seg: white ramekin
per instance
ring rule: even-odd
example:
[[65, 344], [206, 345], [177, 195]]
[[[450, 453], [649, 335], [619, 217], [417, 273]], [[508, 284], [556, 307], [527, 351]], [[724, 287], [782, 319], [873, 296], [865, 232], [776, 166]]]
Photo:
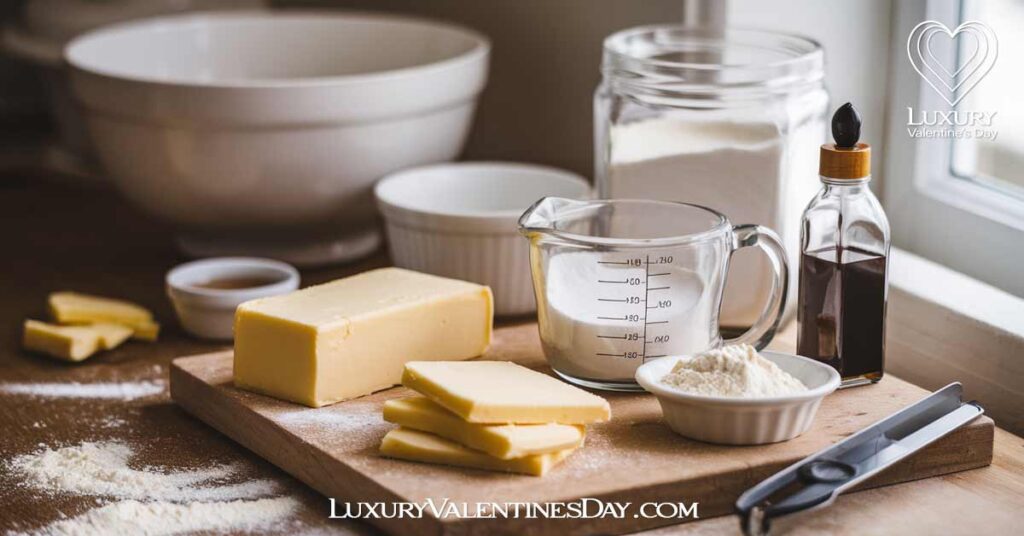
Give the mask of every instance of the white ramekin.
[[[190, 262], [177, 266], [166, 274], [166, 289], [182, 327], [191, 334], [201, 338], [219, 340], [231, 340], [233, 336], [233, 326], [235, 310], [241, 303], [254, 299], [292, 292], [299, 287], [300, 279], [298, 271], [292, 265], [269, 259], [242, 257], [221, 257]], [[232, 289], [217, 289], [199, 286], [212, 280], [247, 277], [264, 278], [273, 282], [260, 286]]]
[[810, 427], [822, 399], [837, 389], [840, 382], [840, 375], [832, 367], [805, 357], [777, 352], [763, 351], [761, 355], [801, 381], [809, 388], [807, 392], [786, 397], [754, 398], [719, 397], [689, 394], [663, 384], [661, 380], [673, 367], [680, 357], [667, 357], [648, 362], [637, 369], [635, 378], [643, 388], [657, 397], [661, 405], [666, 422], [672, 430], [686, 437], [712, 443], [736, 445], [753, 445], [784, 441], [797, 437]]
[[374, 188], [378, 205], [385, 219], [391, 255], [395, 265], [409, 269], [489, 285], [494, 293], [496, 314], [505, 316], [527, 314], [536, 310], [527, 244], [518, 233], [517, 222], [522, 212], [545, 195], [575, 198], [590, 197], [590, 186], [586, 180], [571, 172], [543, 166], [515, 163], [489, 162], [466, 162], [413, 168], [386, 177]]

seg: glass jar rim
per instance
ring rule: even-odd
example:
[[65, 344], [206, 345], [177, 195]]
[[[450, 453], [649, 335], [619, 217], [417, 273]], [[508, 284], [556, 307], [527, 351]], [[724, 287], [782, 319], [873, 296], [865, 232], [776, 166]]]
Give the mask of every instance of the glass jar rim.
[[672, 24], [658, 24], [630, 28], [615, 33], [605, 38], [602, 71], [606, 77], [642, 92], [653, 90], [660, 94], [680, 93], [749, 92], [779, 93], [804, 85], [819, 83], [824, 79], [824, 55], [822, 46], [816, 40], [796, 34], [756, 29], [728, 28], [718, 31]]

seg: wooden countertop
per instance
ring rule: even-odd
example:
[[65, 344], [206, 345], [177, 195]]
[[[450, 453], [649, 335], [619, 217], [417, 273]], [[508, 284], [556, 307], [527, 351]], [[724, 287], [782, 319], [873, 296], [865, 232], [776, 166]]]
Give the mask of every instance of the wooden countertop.
[[[0, 382], [89, 382], [165, 378], [171, 358], [222, 348], [186, 337], [177, 326], [163, 290], [163, 275], [171, 266], [185, 260], [175, 252], [170, 231], [126, 206], [110, 192], [40, 184], [40, 176], [0, 176]], [[132, 464], [190, 468], [217, 462], [241, 461], [247, 464], [247, 475], [273, 478], [303, 502], [296, 529], [330, 529], [342, 534], [373, 534], [372, 528], [349, 522], [327, 521], [327, 500], [179, 409], [167, 398], [126, 403], [94, 400], [48, 399], [0, 395], [0, 461], [46, 446], [71, 445], [84, 441], [123, 440], [138, 446], [139, 456]], [[797, 534], [921, 534], [936, 533], [1009, 534], [1024, 524], [1024, 439], [997, 429], [993, 463], [991, 467], [842, 496], [833, 507], [777, 523], [778, 533]], [[165, 328], [157, 344], [133, 342], [74, 366], [25, 353], [20, 348], [20, 326], [25, 317], [44, 318], [46, 294], [59, 288], [130, 298], [154, 310]], [[63, 516], [73, 516], [95, 505], [95, 498], [41, 495], [18, 485], [17, 478], [0, 465], [0, 533], [41, 526]], [[653, 531], [648, 534], [717, 534], [738, 532], [735, 518], [721, 517]], [[366, 261], [339, 268], [304, 272], [304, 284], [328, 280], [388, 263], [382, 254]], [[772, 345], [780, 349], [793, 348], [792, 326]]]

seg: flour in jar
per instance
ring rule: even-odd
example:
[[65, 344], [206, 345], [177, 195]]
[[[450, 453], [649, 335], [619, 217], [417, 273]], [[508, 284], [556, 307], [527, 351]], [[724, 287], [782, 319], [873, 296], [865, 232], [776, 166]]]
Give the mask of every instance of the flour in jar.
[[572, 252], [553, 255], [549, 261], [543, 301], [539, 310], [539, 322], [545, 354], [554, 369], [580, 379], [607, 382], [631, 382], [637, 367], [647, 359], [668, 355], [700, 351], [710, 346], [717, 333], [717, 323], [713, 317], [716, 311], [711, 299], [719, 294], [713, 287], [721, 282], [702, 280], [700, 275], [681, 266], [668, 263], [637, 266], [608, 255], [596, 252]]
[[[779, 233], [788, 252], [790, 266], [796, 266], [799, 243], [799, 222], [803, 209], [816, 190], [816, 181], [807, 178], [817, 176], [817, 152], [825, 131], [821, 118], [814, 116], [798, 121], [786, 130], [768, 122], [699, 121], [669, 116], [613, 126], [609, 134], [611, 151], [601, 190], [602, 198], [635, 198], [696, 203], [723, 212], [735, 224], [753, 223], [767, 226]], [[758, 251], [744, 249], [734, 253], [722, 306], [722, 324], [730, 326], [751, 325], [759, 317], [771, 287], [771, 270], [767, 261]], [[791, 269], [790, 288], [796, 288], [796, 271]]]

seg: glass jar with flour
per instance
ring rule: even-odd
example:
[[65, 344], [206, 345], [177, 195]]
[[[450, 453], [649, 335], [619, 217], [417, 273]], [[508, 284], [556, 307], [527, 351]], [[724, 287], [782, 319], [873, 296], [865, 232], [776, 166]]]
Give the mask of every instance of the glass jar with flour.
[[[604, 43], [603, 80], [594, 97], [596, 181], [600, 197], [689, 202], [711, 207], [734, 219], [770, 227], [782, 237], [792, 266], [798, 263], [800, 218], [807, 199], [816, 193], [815, 175], [817, 147], [825, 140], [828, 96], [823, 84], [823, 52], [816, 42], [797, 36], [753, 30], [713, 31], [662, 25], [633, 28], [609, 36]], [[743, 250], [730, 265], [720, 320], [725, 327], [744, 327], [755, 323], [772, 288], [769, 260], [751, 250]], [[796, 288], [795, 273], [789, 286]]]

